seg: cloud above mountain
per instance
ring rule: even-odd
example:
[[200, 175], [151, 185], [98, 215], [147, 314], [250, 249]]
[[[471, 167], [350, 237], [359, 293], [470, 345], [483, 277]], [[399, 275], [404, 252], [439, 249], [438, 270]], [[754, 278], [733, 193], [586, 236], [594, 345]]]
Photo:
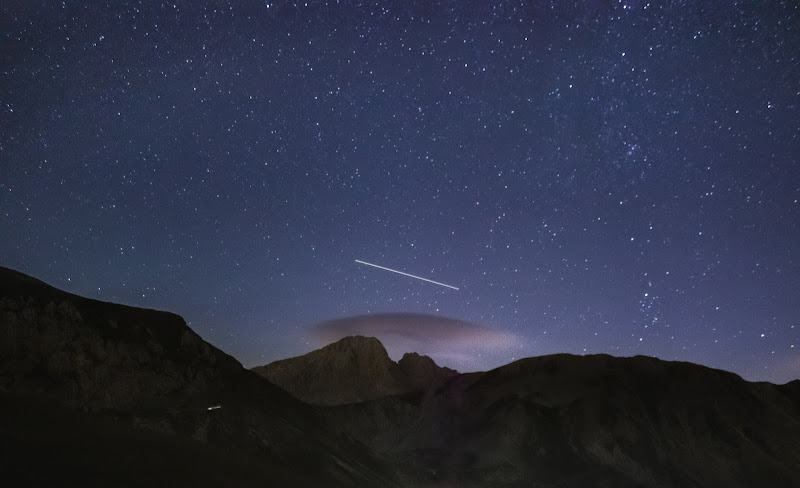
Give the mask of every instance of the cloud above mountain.
[[521, 342], [516, 335], [491, 329], [474, 323], [441, 316], [405, 313], [391, 313], [358, 316], [323, 322], [311, 327], [311, 337], [321, 346], [348, 336], [358, 335], [378, 338], [384, 345], [392, 358], [401, 357], [403, 353], [413, 351], [430, 356], [439, 364], [454, 367], [461, 371], [474, 370], [481, 355], [501, 354], [512, 349]]

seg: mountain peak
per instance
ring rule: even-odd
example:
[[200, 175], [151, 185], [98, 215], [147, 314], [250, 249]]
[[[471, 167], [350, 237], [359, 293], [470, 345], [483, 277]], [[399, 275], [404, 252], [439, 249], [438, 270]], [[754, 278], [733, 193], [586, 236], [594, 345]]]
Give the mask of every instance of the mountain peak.
[[357, 402], [403, 392], [404, 382], [396, 363], [392, 361], [382, 344], [376, 338], [359, 336], [350, 336], [299, 357], [276, 361], [267, 365], [251, 369], [305, 402], [324, 405], [333, 405]]
[[413, 389], [420, 390], [433, 387], [434, 388], [442, 384], [448, 379], [458, 374], [455, 370], [437, 365], [431, 357], [412, 352], [413, 353], [405, 353], [398, 363], [399, 367], [406, 377]]
[[339, 353], [345, 351], [350, 351], [359, 354], [366, 354], [385, 355], [388, 360], [389, 357], [383, 345], [377, 338], [357, 335], [355, 336], [348, 336], [343, 338], [320, 349], [320, 351], [324, 351], [332, 353]]
[[436, 387], [457, 373], [451, 369], [439, 367], [431, 358], [414, 353], [408, 353], [397, 363], [392, 361], [383, 345], [376, 337], [349, 336], [302, 356], [278, 361], [252, 369], [257, 373], [306, 402], [323, 405], [335, 405], [361, 402], [385, 396], [407, 393]]

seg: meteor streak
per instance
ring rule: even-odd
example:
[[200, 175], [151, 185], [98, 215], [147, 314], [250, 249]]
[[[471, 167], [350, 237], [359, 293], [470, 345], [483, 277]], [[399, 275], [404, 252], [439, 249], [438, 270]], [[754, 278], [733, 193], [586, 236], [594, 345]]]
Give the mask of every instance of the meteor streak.
[[400, 274], [406, 276], [421, 280], [456, 290], [459, 290], [459, 288], [425, 278], [417, 276], [400, 271], [370, 263], [359, 260], [354, 260], [358, 263], [370, 266], [384, 270]]

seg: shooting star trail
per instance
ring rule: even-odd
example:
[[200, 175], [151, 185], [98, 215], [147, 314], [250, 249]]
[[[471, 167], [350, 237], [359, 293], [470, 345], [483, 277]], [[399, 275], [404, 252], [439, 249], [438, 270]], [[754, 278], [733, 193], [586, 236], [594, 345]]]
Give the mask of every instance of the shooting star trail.
[[363, 261], [359, 260], [355, 260], [355, 262], [388, 271], [400, 274], [406, 276], [421, 280], [452, 289], [459, 290], [459, 288], [425, 278], [417, 276], [400, 271], [381, 266]]

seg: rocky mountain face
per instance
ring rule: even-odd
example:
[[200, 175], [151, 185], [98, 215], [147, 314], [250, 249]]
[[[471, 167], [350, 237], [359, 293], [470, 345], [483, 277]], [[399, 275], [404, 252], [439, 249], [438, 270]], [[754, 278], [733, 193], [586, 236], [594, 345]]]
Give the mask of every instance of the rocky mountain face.
[[438, 366], [430, 357], [413, 353], [406, 353], [398, 362], [398, 366], [402, 372], [411, 391], [429, 391], [434, 390], [442, 385], [448, 380], [458, 374], [458, 372], [449, 368]]
[[[123, 481], [108, 466], [116, 466], [123, 471], [150, 455], [125, 445], [145, 445], [165, 455], [163, 471], [187, 469], [177, 464], [169, 467], [169, 459], [184, 460], [189, 454], [217, 459], [214, 449], [221, 449], [238, 459], [258, 459], [250, 483], [265, 482], [263, 463], [282, 466], [281, 471], [296, 485], [371, 486], [388, 483], [381, 471], [390, 467], [357, 445], [343, 441], [327, 431], [317, 409], [305, 404], [241, 366], [236, 360], [205, 342], [177, 315], [101, 302], [66, 293], [16, 271], [0, 267], [0, 402], [5, 411], [19, 412], [0, 443], [4, 461], [19, 458], [19, 453], [29, 453], [28, 458], [37, 458], [37, 473], [52, 473], [53, 479], [39, 481], [61, 485], [82, 484], [93, 479], [96, 484], [116, 485]], [[226, 477], [225, 471], [214, 476], [200, 476], [201, 485], [219, 485], [212, 480]], [[25, 458], [5, 467], [26, 466]], [[85, 438], [97, 438], [97, 443], [85, 444]], [[114, 438], [102, 434], [110, 431], [118, 433]], [[56, 427], [63, 435], [47, 433]], [[70, 463], [59, 464], [66, 453]], [[54, 427], [52, 419], [66, 419]], [[172, 446], [167, 452], [157, 446]], [[121, 451], [121, 457], [106, 454]], [[85, 426], [77, 432], [74, 425]]]
[[304, 402], [320, 405], [339, 405], [366, 401], [388, 396], [419, 392], [436, 388], [458, 373], [448, 368], [440, 368], [431, 358], [413, 353], [407, 354], [397, 363], [391, 360], [382, 344], [377, 339], [358, 336], [350, 336], [302, 356], [278, 361], [251, 369]]
[[451, 379], [434, 394], [419, 401], [395, 396], [364, 403], [337, 407], [328, 418], [341, 435], [359, 440], [382, 456], [414, 460], [419, 471], [431, 474], [430, 486], [558, 486], [703, 487], [800, 486], [800, 380], [784, 385], [746, 382], [736, 375], [688, 363], [667, 362], [647, 357], [619, 358], [604, 355], [588, 356], [555, 355], [521, 360], [489, 372], [460, 375]]
[[747, 382], [736, 375], [688, 363], [668, 362], [648, 357], [618, 358], [605, 355], [584, 356], [558, 355], [524, 359], [489, 372], [459, 375], [438, 366], [429, 358], [411, 353], [394, 364], [375, 338], [350, 337], [305, 355], [255, 369], [305, 402], [335, 406], [325, 412], [331, 430], [363, 444], [381, 457], [404, 460], [414, 466], [416, 472], [429, 475], [426, 486], [703, 486], [799, 486], [800, 480], [800, 380], [782, 386]]
[[668, 362], [646, 357], [577, 356], [558, 355], [524, 359], [485, 373], [456, 374], [423, 356], [408, 354], [395, 364], [376, 338], [350, 337], [298, 358], [281, 361], [256, 369], [280, 387], [244, 368], [234, 359], [200, 339], [177, 315], [98, 302], [68, 294], [17, 272], [0, 268], [0, 466], [9, 485], [129, 485], [259, 486], [576, 487], [800, 487], [800, 380], [783, 385], [747, 382], [733, 374], [688, 363]]

